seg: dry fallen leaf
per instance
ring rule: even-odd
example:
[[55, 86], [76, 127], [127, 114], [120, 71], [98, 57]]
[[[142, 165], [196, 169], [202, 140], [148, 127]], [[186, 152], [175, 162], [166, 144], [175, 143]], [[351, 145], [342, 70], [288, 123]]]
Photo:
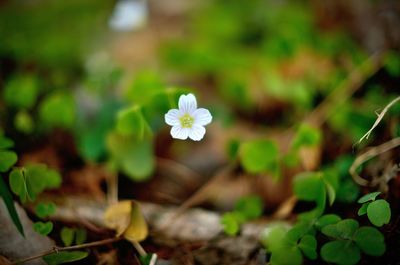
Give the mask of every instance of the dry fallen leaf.
[[125, 200], [127, 201], [121, 201], [108, 207], [105, 213], [104, 217], [104, 221], [107, 227], [116, 231], [117, 236], [122, 236], [128, 240], [132, 242], [139, 242], [143, 240], [147, 237], [148, 233], [148, 229], [147, 224], [140, 209], [139, 203], [135, 201]]

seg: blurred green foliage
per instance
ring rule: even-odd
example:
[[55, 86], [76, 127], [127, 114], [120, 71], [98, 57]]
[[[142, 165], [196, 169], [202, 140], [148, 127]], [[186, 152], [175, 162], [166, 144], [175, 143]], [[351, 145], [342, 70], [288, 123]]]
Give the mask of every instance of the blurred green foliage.
[[255, 219], [261, 216], [263, 211], [263, 204], [261, 198], [254, 195], [250, 195], [245, 197], [240, 198], [235, 204], [233, 211], [224, 213], [221, 219], [221, 223], [223, 227], [225, 233], [229, 235], [236, 235], [240, 230], [241, 224], [247, 221]]
[[12, 57], [21, 62], [27, 63], [32, 62], [50, 68], [62, 69], [67, 72], [76, 69], [79, 65], [82, 52], [88, 49], [90, 42], [93, 42], [93, 36], [99, 33], [104, 25], [113, 3], [112, 1], [104, 1], [88, 0], [84, 1], [74, 0], [63, 2], [46, 0], [38, 2], [5, 1], [0, 10], [0, 38], [3, 42], [0, 46], [0, 56]]

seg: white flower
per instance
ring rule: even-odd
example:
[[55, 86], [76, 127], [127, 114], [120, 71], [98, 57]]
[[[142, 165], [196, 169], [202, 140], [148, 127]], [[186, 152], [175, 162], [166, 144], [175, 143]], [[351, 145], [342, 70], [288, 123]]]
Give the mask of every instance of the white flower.
[[178, 105], [179, 109], [172, 109], [168, 111], [165, 115], [165, 121], [168, 125], [172, 126], [171, 131], [171, 136], [176, 139], [186, 140], [188, 137], [195, 141], [199, 141], [203, 138], [206, 131], [204, 126], [212, 122], [212, 117], [210, 113], [207, 109], [201, 108], [197, 108], [197, 104], [195, 96], [192, 94], [187, 95], [181, 95], [179, 99]]

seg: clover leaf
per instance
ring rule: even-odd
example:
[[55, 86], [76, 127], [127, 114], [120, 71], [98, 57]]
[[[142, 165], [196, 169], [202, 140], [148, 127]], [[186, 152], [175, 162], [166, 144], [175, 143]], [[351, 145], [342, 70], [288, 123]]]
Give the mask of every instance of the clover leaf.
[[325, 261], [335, 263], [337, 264], [350, 265], [356, 264], [361, 258], [360, 250], [355, 243], [339, 240], [334, 240], [336, 241], [329, 242], [322, 246], [321, 251], [321, 256]]
[[382, 192], [374, 192], [366, 194], [357, 201], [362, 204], [361, 208], [357, 211], [359, 216], [367, 214], [368, 218], [372, 224], [379, 227], [390, 222], [391, 215], [391, 211], [389, 203], [385, 200], [381, 199], [376, 200], [376, 197]]
[[369, 203], [367, 210], [367, 215], [372, 224], [379, 227], [390, 222], [391, 215], [391, 211], [390, 206], [388, 202], [382, 199]]

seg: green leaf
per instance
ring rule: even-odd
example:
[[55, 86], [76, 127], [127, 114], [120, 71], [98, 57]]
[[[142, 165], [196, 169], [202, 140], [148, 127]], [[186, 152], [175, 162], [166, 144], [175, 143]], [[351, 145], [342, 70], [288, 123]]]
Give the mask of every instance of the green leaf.
[[159, 74], [153, 71], [143, 70], [136, 73], [135, 78], [133, 82], [126, 91], [126, 97], [132, 102], [140, 104], [143, 104], [149, 101], [152, 97], [155, 94], [164, 88], [164, 86]]
[[264, 230], [261, 237], [261, 241], [264, 246], [271, 252], [275, 252], [275, 251], [283, 246], [284, 239], [286, 234], [288, 230], [288, 226], [283, 224], [274, 224]]
[[39, 203], [35, 208], [35, 212], [38, 217], [43, 218], [50, 216], [54, 214], [56, 210], [56, 206], [54, 203], [50, 202], [51, 203]]
[[385, 252], [386, 248], [384, 240], [384, 237], [376, 228], [364, 226], [359, 229], [358, 230], [354, 235], [354, 239], [356, 243], [361, 249], [364, 252], [369, 255], [374, 256], [380, 256]]
[[336, 225], [337, 229], [340, 234], [341, 237], [344, 238], [351, 238], [359, 227], [359, 223], [356, 220], [352, 219], [345, 219], [341, 221], [339, 221]]
[[23, 110], [17, 113], [14, 119], [14, 124], [15, 128], [21, 132], [28, 134], [32, 132], [34, 129], [34, 122], [31, 116], [27, 111]]
[[295, 136], [294, 137], [292, 144], [292, 148], [296, 150], [303, 146], [309, 147], [311, 146], [315, 146], [319, 144], [320, 144], [322, 137], [321, 131], [306, 124], [302, 124], [299, 128]]
[[367, 213], [367, 209], [370, 203], [368, 202], [366, 203], [364, 203], [360, 208], [358, 211], [358, 216], [361, 216]]
[[339, 179], [338, 174], [337, 174], [331, 170], [327, 171], [329, 170], [323, 172], [322, 177], [325, 184], [325, 189], [326, 189], [329, 201], [329, 204], [332, 205], [336, 198], [336, 192], [338, 188], [339, 184]]
[[26, 202], [29, 197], [28, 191], [24, 174], [20, 168], [16, 168], [11, 171], [11, 172], [9, 176], [9, 184], [12, 191], [14, 193], [20, 197], [21, 202]]
[[17, 155], [12, 151], [0, 150], [0, 172], [5, 172], [9, 170], [17, 161]]
[[322, 197], [324, 193], [324, 184], [321, 178], [321, 173], [309, 172], [305, 172], [297, 175], [294, 180], [293, 186], [295, 195], [301, 200], [310, 201], [315, 201]]
[[7, 104], [14, 107], [23, 108], [28, 108], [32, 107], [35, 103], [38, 95], [39, 89], [37, 81], [33, 76], [16, 76], [7, 83], [4, 89], [4, 98]]
[[24, 230], [16, 210], [12, 196], [8, 189], [6, 184], [1, 176], [0, 177], [0, 196], [2, 197], [5, 204], [12, 220], [17, 229], [20, 233], [23, 237], [24, 235]]
[[226, 145], [226, 150], [227, 156], [228, 156], [230, 160], [235, 160], [237, 158], [239, 151], [240, 145], [240, 141], [237, 139], [230, 139]]
[[298, 223], [292, 227], [287, 233], [285, 237], [287, 243], [294, 245], [297, 245], [298, 241], [304, 236], [308, 234], [314, 235], [315, 233], [315, 231], [313, 227], [308, 223]]
[[35, 222], [33, 225], [33, 229], [38, 233], [44, 236], [47, 236], [53, 229], [53, 223], [50, 221], [49, 221], [45, 223], [43, 222]]
[[239, 232], [240, 228], [241, 219], [240, 214], [233, 212], [229, 212], [222, 215], [221, 223], [223, 227], [225, 233], [229, 235], [235, 235]]
[[271, 256], [271, 264], [274, 265], [301, 265], [303, 261], [303, 257], [300, 250], [297, 246], [292, 246], [290, 247], [282, 247], [274, 251]]
[[317, 242], [314, 236], [310, 235], [304, 235], [306, 236], [302, 237], [298, 245], [298, 246], [304, 254], [307, 257], [312, 260], [314, 260], [317, 258], [317, 254], [316, 250], [317, 246]]
[[142, 181], [146, 180], [150, 177], [154, 170], [155, 164], [155, 160], [153, 150], [153, 143], [151, 139], [144, 139], [141, 141], [134, 139], [134, 137], [121, 135], [117, 133], [111, 133], [107, 139], [107, 146], [111, 153], [112, 157], [118, 168], [130, 178], [136, 181]]
[[362, 197], [358, 200], [358, 204], [359, 203], [361, 204], [369, 201], [373, 201], [375, 200], [377, 196], [381, 194], [381, 192], [373, 192], [368, 194], [367, 194]]
[[46, 185], [45, 186], [46, 189], [55, 189], [60, 187], [62, 182], [62, 178], [59, 172], [53, 169], [46, 168], [46, 172], [43, 172], [43, 178], [45, 182]]
[[338, 201], [347, 203], [351, 203], [355, 201], [358, 197], [360, 192], [360, 188], [353, 181], [349, 179], [343, 179], [345, 180], [341, 180], [341, 182], [338, 188], [336, 195]]
[[335, 238], [339, 238], [341, 234], [338, 230], [336, 224], [329, 224], [331, 225], [327, 225], [322, 228], [321, 231], [324, 235]]
[[360, 251], [358, 247], [353, 243], [349, 241], [343, 240], [339, 241], [335, 241], [329, 242], [323, 245], [321, 249], [321, 256], [326, 262], [330, 262], [343, 265], [352, 265], [357, 263], [360, 259]]
[[14, 142], [10, 139], [7, 138], [0, 134], [0, 149], [6, 149], [10, 148], [14, 146]]
[[136, 106], [126, 109], [120, 111], [117, 116], [117, 122], [116, 126], [118, 133], [125, 134], [131, 134], [138, 138], [139, 139], [143, 139], [145, 131], [145, 121], [142, 113], [141, 108], [136, 105]]
[[45, 127], [50, 128], [57, 127], [66, 128], [70, 128], [74, 125], [75, 119], [75, 102], [73, 96], [70, 94], [56, 92], [46, 97], [42, 102], [39, 108], [39, 113], [40, 117], [43, 122]]
[[75, 234], [75, 229], [70, 228], [66, 227], [63, 227], [61, 230], [60, 235], [61, 239], [63, 242], [65, 246], [70, 246], [73, 242], [73, 241]]
[[240, 160], [241, 164], [248, 173], [255, 174], [266, 172], [273, 174], [275, 177], [278, 173], [278, 154], [279, 156], [277, 145], [273, 141], [267, 140], [254, 140], [243, 143], [240, 147]]
[[396, 77], [400, 76], [400, 56], [399, 52], [395, 51], [392, 50], [392, 51], [387, 52], [385, 58], [385, 62], [384, 60], [386, 70], [393, 76], [397, 76]]
[[84, 251], [61, 251], [63, 252], [54, 253], [43, 257], [44, 261], [49, 265], [56, 265], [71, 262], [82, 260], [88, 256], [88, 253]]
[[260, 217], [262, 214], [263, 208], [263, 204], [261, 198], [257, 196], [249, 196], [241, 198], [236, 202], [235, 207], [235, 211], [236, 211], [242, 214], [245, 219], [248, 220], [254, 219]]
[[379, 227], [390, 222], [391, 215], [391, 211], [390, 206], [388, 202], [382, 199], [381, 199], [374, 201], [369, 204], [367, 210], [367, 214], [368, 218], [372, 224]]
[[87, 237], [87, 233], [85, 229], [84, 228], [80, 228], [76, 230], [75, 243], [79, 245], [84, 243], [85, 242]]
[[322, 216], [316, 221], [315, 226], [320, 230], [325, 227], [325, 226], [334, 224], [338, 223], [341, 219], [338, 215], [332, 214], [327, 214]]

